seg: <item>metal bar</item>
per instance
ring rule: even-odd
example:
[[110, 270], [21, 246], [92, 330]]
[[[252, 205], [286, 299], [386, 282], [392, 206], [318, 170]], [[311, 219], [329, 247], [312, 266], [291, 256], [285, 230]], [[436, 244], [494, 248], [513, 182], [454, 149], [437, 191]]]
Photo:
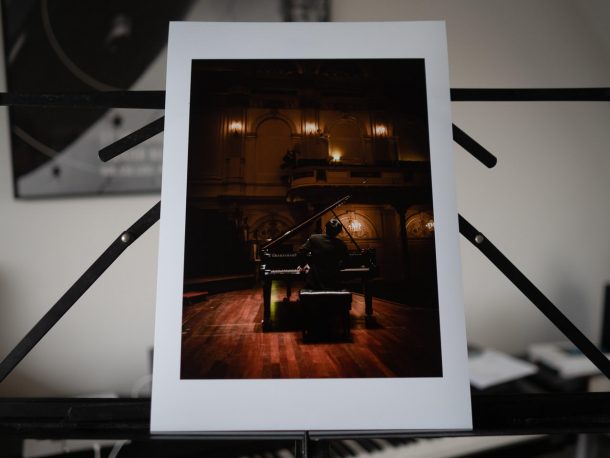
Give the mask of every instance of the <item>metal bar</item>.
[[[530, 434], [562, 434], [607, 432], [610, 428], [610, 393], [581, 393], [489, 394], [472, 394], [473, 430], [405, 431], [311, 431], [305, 436], [303, 431], [203, 433], [185, 436], [175, 435], [170, 437], [189, 439], [197, 438], [218, 440], [227, 439], [244, 440], [261, 439], [302, 441], [307, 439], [322, 440], [365, 437], [432, 437]], [[0, 398], [0, 437], [42, 438], [71, 438], [162, 439], [168, 436], [150, 434], [150, 399], [66, 398]]]
[[610, 88], [537, 88], [515, 89], [477, 89], [457, 88], [450, 90], [451, 101], [456, 102], [465, 101], [469, 101], [473, 102], [478, 101], [529, 101], [533, 102], [542, 101], [610, 101]]
[[465, 237], [487, 257], [526, 297], [592, 362], [596, 365], [599, 370], [610, 379], [610, 361], [529, 279], [513, 264], [481, 233], [464, 218], [459, 214], [459, 231]]
[[123, 108], [146, 109], [163, 109], [165, 105], [165, 91], [109, 91], [107, 92], [75, 93], [49, 93], [45, 94], [37, 93], [12, 93], [0, 92], [0, 105], [15, 106], [93, 108]]
[[160, 201], [129, 228], [120, 235], [47, 312], [6, 357], [0, 363], [0, 383], [6, 378], [14, 368], [59, 320], [103, 273], [122, 253], [134, 241], [160, 219]]
[[497, 158], [490, 152], [454, 124], [452, 124], [453, 140], [482, 163], [489, 168], [494, 167], [497, 163]]
[[[17, 106], [41, 106], [122, 108], [163, 109], [165, 105], [165, 91], [108, 91], [106, 92], [76, 93], [52, 93], [48, 94], [32, 93], [14, 93], [0, 92], [0, 105]], [[599, 88], [522, 88], [518, 89], [504, 88], [455, 88], [450, 90], [451, 102], [508, 101], [610, 101], [610, 88]]]
[[164, 117], [161, 117], [111, 144], [99, 150], [99, 156], [102, 161], [106, 162], [110, 160], [137, 145], [164, 131]]

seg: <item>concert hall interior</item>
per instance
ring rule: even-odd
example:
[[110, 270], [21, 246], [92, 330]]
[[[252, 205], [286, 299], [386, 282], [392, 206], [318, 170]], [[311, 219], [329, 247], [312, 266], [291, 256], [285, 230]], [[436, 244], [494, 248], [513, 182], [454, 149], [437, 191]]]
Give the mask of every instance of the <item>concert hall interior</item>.
[[[185, 246], [181, 377], [191, 379], [220, 378], [428, 377], [442, 377], [439, 326], [425, 72], [424, 59], [366, 60], [193, 61], [192, 71]], [[345, 228], [339, 235], [352, 253], [341, 285], [352, 293], [347, 336], [329, 332], [320, 338], [304, 340], [304, 308], [298, 294], [304, 283], [303, 275], [295, 274], [298, 263], [294, 254], [312, 233], [322, 233], [326, 222], [336, 216]], [[314, 319], [334, 321], [332, 307]]]

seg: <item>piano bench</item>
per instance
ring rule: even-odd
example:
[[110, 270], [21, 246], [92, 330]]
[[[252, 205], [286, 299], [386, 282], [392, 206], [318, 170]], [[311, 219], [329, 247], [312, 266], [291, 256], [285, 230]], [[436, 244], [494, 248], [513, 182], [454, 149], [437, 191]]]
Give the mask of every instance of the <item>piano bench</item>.
[[299, 300], [303, 314], [303, 341], [338, 340], [350, 340], [350, 313], [352, 297], [351, 292], [343, 290], [335, 291], [325, 291], [304, 289], [299, 292]]

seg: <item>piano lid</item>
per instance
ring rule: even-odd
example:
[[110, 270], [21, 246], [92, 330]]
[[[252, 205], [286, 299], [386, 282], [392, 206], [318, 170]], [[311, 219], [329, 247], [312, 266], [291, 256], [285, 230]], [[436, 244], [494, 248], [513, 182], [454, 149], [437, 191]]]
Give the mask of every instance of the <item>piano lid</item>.
[[337, 201], [321, 211], [312, 216], [298, 225], [294, 226], [278, 237], [262, 247], [262, 250], [267, 250], [289, 237], [297, 233], [304, 227], [310, 223], [324, 214], [330, 211], [346, 202], [351, 196], [347, 195]]

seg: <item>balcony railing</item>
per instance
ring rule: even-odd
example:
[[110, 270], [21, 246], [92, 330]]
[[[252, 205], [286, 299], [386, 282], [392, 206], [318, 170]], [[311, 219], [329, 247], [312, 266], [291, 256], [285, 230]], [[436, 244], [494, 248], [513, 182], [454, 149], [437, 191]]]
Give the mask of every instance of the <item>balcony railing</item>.
[[298, 161], [296, 165], [287, 170], [288, 181], [291, 190], [310, 187], [321, 186], [346, 187], [376, 187], [391, 188], [418, 187], [430, 185], [430, 166], [428, 162], [403, 161], [399, 162], [377, 162], [373, 164], [348, 164], [305, 159]]

